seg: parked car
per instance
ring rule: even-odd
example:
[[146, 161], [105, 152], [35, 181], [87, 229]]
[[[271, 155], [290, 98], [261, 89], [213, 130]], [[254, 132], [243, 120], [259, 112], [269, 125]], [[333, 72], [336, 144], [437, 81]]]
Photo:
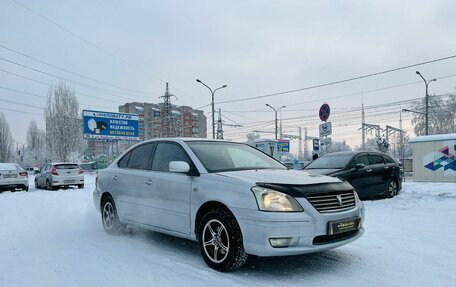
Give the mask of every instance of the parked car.
[[308, 165], [304, 170], [310, 173], [327, 175], [339, 178], [348, 182], [354, 187], [361, 199], [376, 197], [380, 196], [392, 198], [398, 194], [402, 187], [402, 174], [399, 164], [388, 155], [381, 152], [351, 151], [345, 152], [336, 152], [324, 155]]
[[187, 239], [198, 241], [203, 259], [211, 268], [221, 271], [230, 271], [242, 266], [249, 255], [266, 256], [282, 256], [309, 253], [335, 248], [353, 241], [363, 235], [364, 205], [358, 198], [351, 185], [336, 178], [317, 175], [306, 175], [299, 171], [289, 170], [277, 160], [246, 144], [214, 140], [186, 139], [160, 139], [143, 142], [132, 147], [119, 157], [106, 169], [99, 171], [93, 196], [95, 207], [100, 211], [104, 230], [111, 235], [121, 233], [129, 224]]
[[78, 188], [84, 188], [84, 172], [77, 163], [49, 163], [44, 166], [35, 177], [35, 188], [45, 188], [49, 190], [57, 189], [60, 187], [78, 186]]
[[0, 192], [5, 190], [16, 191], [16, 189], [20, 189], [28, 192], [29, 186], [29, 182], [28, 173], [21, 167], [17, 164], [13, 163], [0, 163]]

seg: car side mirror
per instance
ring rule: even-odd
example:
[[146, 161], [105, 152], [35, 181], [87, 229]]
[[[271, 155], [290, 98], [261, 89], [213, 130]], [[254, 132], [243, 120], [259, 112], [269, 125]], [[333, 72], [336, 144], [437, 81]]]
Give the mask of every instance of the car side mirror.
[[190, 167], [188, 163], [183, 161], [171, 161], [169, 164], [169, 170], [170, 172], [183, 173], [187, 173], [190, 171]]
[[398, 162], [398, 164], [401, 168], [403, 166], [402, 162]]

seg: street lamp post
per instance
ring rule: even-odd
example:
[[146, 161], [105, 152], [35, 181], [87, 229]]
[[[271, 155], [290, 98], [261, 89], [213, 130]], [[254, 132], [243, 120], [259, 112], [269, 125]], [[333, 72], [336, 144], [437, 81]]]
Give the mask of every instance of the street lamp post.
[[268, 104], [265, 105], [273, 109], [275, 113], [275, 138], [277, 141], [278, 137], [278, 125], [277, 114], [280, 109], [285, 108], [285, 106], [283, 106], [277, 109]]
[[432, 82], [437, 80], [435, 79], [431, 79], [433, 80], [428, 81], [423, 77], [419, 71], [416, 71], [416, 74], [420, 76], [423, 80], [425, 84], [426, 89], [425, 100], [425, 134], [428, 135], [429, 133], [429, 122], [428, 124], [429, 118], [429, 100], [428, 87], [431, 81]]
[[211, 102], [212, 110], [212, 136], [214, 140], [215, 138], [215, 116], [214, 99], [214, 95], [217, 90], [228, 87], [226, 86], [228, 85], [224, 85], [214, 90], [213, 90], [207, 85], [205, 83], [198, 79], [195, 80], [199, 83], [200, 83], [209, 89], [211, 93], [212, 98]]

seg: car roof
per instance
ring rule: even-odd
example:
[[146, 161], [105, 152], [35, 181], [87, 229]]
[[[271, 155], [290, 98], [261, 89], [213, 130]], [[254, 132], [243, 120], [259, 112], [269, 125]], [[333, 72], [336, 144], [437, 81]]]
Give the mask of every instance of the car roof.
[[357, 151], [348, 151], [334, 152], [326, 154], [327, 155], [332, 155], [336, 156], [341, 155], [350, 155], [354, 156], [363, 153], [374, 154], [378, 154], [383, 155], [384, 153], [377, 151], [363, 150], [359, 150]]

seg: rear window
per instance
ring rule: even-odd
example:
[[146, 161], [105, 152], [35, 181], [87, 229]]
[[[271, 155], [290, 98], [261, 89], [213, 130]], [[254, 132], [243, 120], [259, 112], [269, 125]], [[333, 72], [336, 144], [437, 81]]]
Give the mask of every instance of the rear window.
[[53, 166], [57, 169], [77, 169], [80, 167], [76, 164], [57, 164], [59, 165], [55, 165]]
[[23, 169], [19, 166], [19, 165], [11, 163], [0, 163], [0, 170], [17, 170], [19, 171]]

